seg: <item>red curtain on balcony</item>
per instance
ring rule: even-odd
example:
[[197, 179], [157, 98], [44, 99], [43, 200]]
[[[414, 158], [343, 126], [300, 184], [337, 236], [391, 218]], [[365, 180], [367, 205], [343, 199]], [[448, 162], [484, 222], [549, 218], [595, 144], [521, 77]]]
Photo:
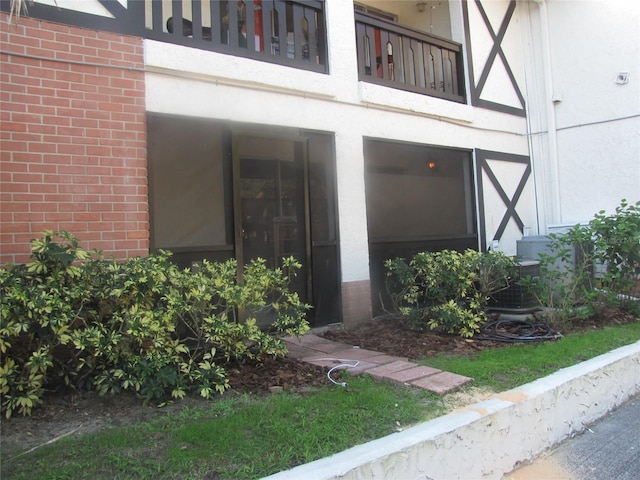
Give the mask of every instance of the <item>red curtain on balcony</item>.
[[[254, 31], [255, 51], [264, 51], [263, 25], [262, 16], [262, 0], [253, 0], [254, 8]], [[238, 9], [240, 13], [240, 18], [246, 18], [245, 5], [243, 1], [239, 0], [237, 3]], [[241, 33], [246, 38], [247, 36], [246, 21], [242, 26]]]

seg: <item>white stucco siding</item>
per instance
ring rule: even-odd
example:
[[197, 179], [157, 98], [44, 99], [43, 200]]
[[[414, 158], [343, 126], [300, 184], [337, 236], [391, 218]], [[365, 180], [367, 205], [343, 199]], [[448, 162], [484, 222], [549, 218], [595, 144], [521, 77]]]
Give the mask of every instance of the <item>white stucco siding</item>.
[[145, 40], [145, 62], [148, 71], [146, 89], [148, 111], [191, 115], [337, 132], [343, 129], [357, 129], [366, 136], [452, 147], [490, 149], [527, 155], [526, 119], [412, 93], [357, 81], [346, 82], [343, 78], [303, 71], [241, 58]]
[[[554, 1], [528, 2], [528, 9], [531, 15], [529, 64], [527, 70], [527, 83], [533, 164], [536, 172], [544, 234], [547, 225], [586, 222], [599, 210], [613, 211], [623, 197], [632, 202], [640, 201], [640, 41], [637, 31], [640, 20], [640, 3], [632, 0]], [[622, 72], [628, 73], [628, 83], [621, 85], [614, 80]]]
[[[515, 10], [500, 46], [502, 52], [508, 63], [510, 73], [513, 77], [522, 95], [525, 88], [524, 71], [524, 50], [522, 42], [523, 38], [522, 28], [528, 28], [526, 23], [527, 17], [521, 6]], [[506, 90], [509, 101], [504, 104], [518, 108], [522, 108], [522, 104], [515, 89], [512, 85], [511, 80], [503, 77], [503, 80], [495, 85], [495, 88], [505, 90], [505, 86], [510, 86]], [[504, 75], [509, 75], [505, 70]]]
[[[556, 107], [557, 127], [561, 128], [599, 121], [615, 119], [640, 114], [640, 37], [637, 30], [640, 25], [640, 3], [633, 0], [597, 0], [577, 2], [548, 1], [554, 85], [554, 93], [561, 100]], [[616, 84], [615, 79], [620, 72], [629, 72], [630, 83], [624, 85]]]
[[467, 4], [468, 19], [469, 25], [469, 31], [472, 36], [472, 55], [471, 57], [473, 70], [476, 76], [476, 83], [481, 72], [488, 59], [493, 44], [493, 40], [479, 12], [475, 6]]
[[337, 133], [335, 137], [337, 163], [336, 167], [339, 213], [342, 282], [348, 282], [369, 279], [369, 261], [364, 172], [364, 161], [362, 135], [356, 129], [351, 131], [343, 130]]
[[[623, 198], [632, 203], [640, 200], [640, 117], [622, 123], [629, 125], [619, 125], [618, 122], [583, 127], [578, 129], [570, 129], [559, 132], [559, 155], [562, 160], [560, 164], [562, 218], [562, 223], [577, 223], [591, 220], [596, 213], [603, 209], [609, 213], [613, 212]], [[627, 134], [621, 134], [624, 129], [629, 129]]]
[[344, 89], [338, 88], [341, 82], [327, 75], [301, 70], [288, 68], [231, 55], [227, 55], [150, 40], [145, 40], [145, 67], [152, 72], [190, 79], [198, 79], [206, 83], [232, 85], [260, 91], [273, 92], [277, 91], [313, 97], [337, 98]]
[[356, 65], [356, 45], [355, 20], [353, 6], [350, 1], [327, 1], [325, 5], [325, 23], [327, 27], [327, 56], [331, 81], [338, 90], [342, 97], [354, 99], [355, 92], [352, 86], [357, 80], [358, 73]]
[[[580, 2], [579, 9], [570, 2], [549, 2], [550, 33], [553, 50], [552, 62], [555, 94], [560, 101], [555, 106], [557, 129], [562, 218], [562, 224], [589, 220], [600, 210], [613, 211], [623, 197], [635, 202], [640, 199], [640, 38], [637, 31], [640, 20], [640, 3], [630, 0]], [[621, 72], [629, 73], [629, 83], [621, 85], [614, 81]]]

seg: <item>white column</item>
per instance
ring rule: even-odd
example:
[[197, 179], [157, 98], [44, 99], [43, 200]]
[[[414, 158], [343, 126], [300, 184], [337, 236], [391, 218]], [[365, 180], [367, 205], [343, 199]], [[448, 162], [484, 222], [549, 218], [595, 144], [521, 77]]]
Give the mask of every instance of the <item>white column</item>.
[[341, 256], [342, 282], [346, 282], [369, 279], [368, 235], [367, 231], [364, 168], [363, 139], [359, 131], [343, 131], [337, 132], [335, 137], [337, 165], [336, 164]]
[[355, 21], [353, 3], [349, 1], [325, 1], [329, 60], [331, 80], [336, 87], [336, 99], [340, 102], [344, 102], [343, 108], [334, 111], [335, 118], [330, 119], [335, 133], [337, 192], [339, 217], [342, 283], [369, 279], [368, 243], [364, 178], [364, 160], [362, 131], [351, 108], [346, 105], [359, 103], [357, 57], [355, 35]]

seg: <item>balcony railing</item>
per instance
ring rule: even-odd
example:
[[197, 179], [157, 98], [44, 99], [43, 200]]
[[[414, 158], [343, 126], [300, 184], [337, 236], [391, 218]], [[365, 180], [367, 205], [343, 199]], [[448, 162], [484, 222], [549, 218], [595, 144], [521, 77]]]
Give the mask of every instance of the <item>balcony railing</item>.
[[461, 45], [425, 33], [371, 16], [361, 12], [355, 12], [359, 77], [361, 81], [379, 84], [454, 101], [464, 103], [464, 75]]
[[323, 73], [327, 72], [324, 3], [316, 0], [305, 1], [283, 0], [145, 0], [145, 14], [146, 38], [265, 61]]

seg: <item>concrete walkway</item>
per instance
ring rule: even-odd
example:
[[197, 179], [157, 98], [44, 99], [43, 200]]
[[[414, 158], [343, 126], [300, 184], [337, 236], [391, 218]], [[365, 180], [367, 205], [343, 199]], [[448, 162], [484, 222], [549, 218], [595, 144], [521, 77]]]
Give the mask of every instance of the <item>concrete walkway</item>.
[[502, 480], [528, 480], [551, 479], [576, 480], [632, 480], [640, 478], [640, 409], [640, 395], [639, 395], [596, 423], [589, 426], [574, 438], [569, 438], [556, 449], [547, 453], [532, 463], [505, 476]]
[[471, 378], [412, 363], [405, 357], [390, 356], [382, 353], [336, 342], [311, 334], [307, 334], [299, 339], [290, 336], [284, 339], [289, 350], [289, 356], [305, 362], [330, 369], [340, 370], [345, 369], [352, 375], [368, 374], [377, 379], [390, 381], [401, 384], [406, 384], [425, 389], [438, 394], [445, 394], [472, 380]]

